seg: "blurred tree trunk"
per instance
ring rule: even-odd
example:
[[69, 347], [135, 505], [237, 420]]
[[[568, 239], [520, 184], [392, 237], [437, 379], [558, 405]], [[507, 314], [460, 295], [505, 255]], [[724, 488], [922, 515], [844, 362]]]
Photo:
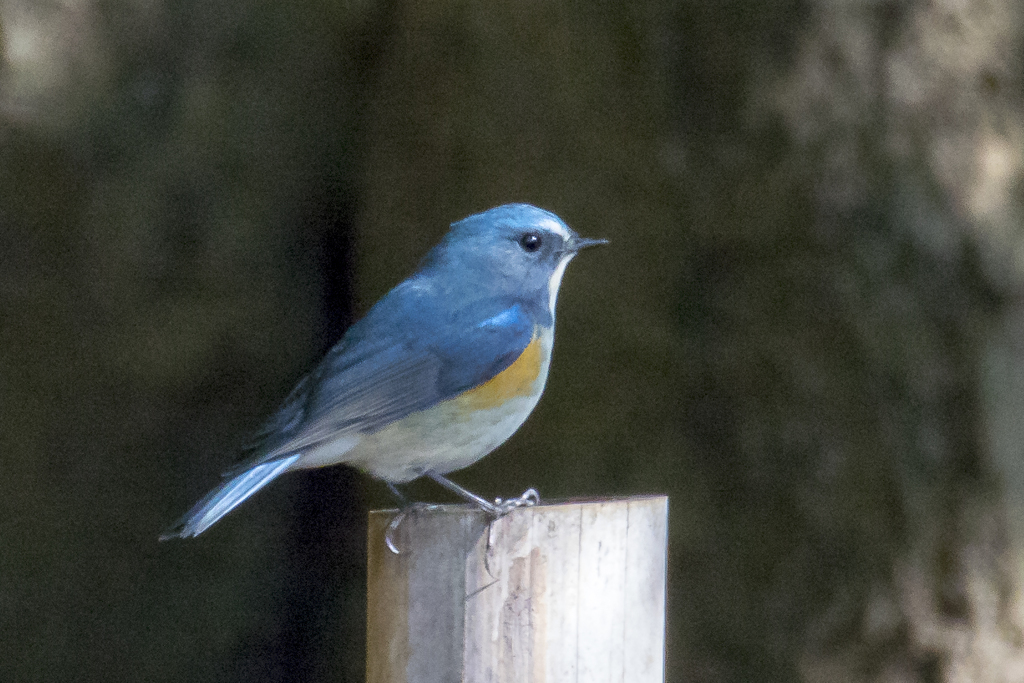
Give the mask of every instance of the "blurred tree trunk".
[[[697, 80], [677, 82], [683, 112], [709, 115], [681, 118], [683, 140], [698, 136], [710, 118], [714, 136], [684, 150], [712, 166], [681, 175], [709, 204], [710, 224], [735, 226], [694, 243], [686, 279], [684, 318], [704, 372], [690, 388], [686, 423], [693, 440], [709, 447], [700, 469], [715, 491], [717, 538], [687, 576], [701, 598], [693, 664], [706, 680], [748, 680], [767, 665], [773, 680], [834, 681], [1018, 681], [1024, 676], [1019, 597], [1023, 575], [1015, 560], [1022, 535], [1010, 531], [1006, 496], [1019, 500], [1021, 442], [1011, 406], [1022, 407], [1020, 370], [1005, 378], [990, 370], [997, 357], [1008, 368], [1023, 362], [1019, 340], [1008, 344], [1007, 330], [1019, 330], [1021, 177], [1021, 19], [1014, 3], [814, 3], [793, 9], [783, 22], [779, 9], [696, 8], [680, 13], [681, 42], [706, 59], [677, 62]], [[734, 68], [746, 73], [742, 83], [718, 79]], [[710, 92], [699, 105], [686, 101]]]
[[5, 56], [0, 85], [0, 398], [5, 475], [0, 481], [0, 680], [361, 680], [364, 548], [358, 480], [350, 473], [320, 473], [285, 479], [196, 541], [157, 544], [156, 534], [217, 481], [247, 436], [351, 320], [351, 239], [356, 200], [360, 98], [385, 32], [374, 28], [387, 17], [366, 7], [346, 11], [318, 2], [108, 3], [43, 4], [13, 0], [0, 4]]
[[[796, 46], [792, 68], [776, 101], [799, 154], [810, 161], [809, 189], [816, 212], [811, 236], [829, 248], [830, 301], [856, 354], [846, 360], [862, 364], [864, 422], [854, 430], [838, 429], [839, 442], [814, 429], [817, 438], [847, 444], [866, 426], [879, 436], [878, 447], [859, 454], [841, 446], [820, 451], [815, 468], [851, 478], [825, 499], [827, 528], [849, 528], [855, 515], [878, 505], [887, 512], [857, 546], [859, 575], [840, 577], [804, 633], [800, 663], [806, 680], [834, 681], [837, 671], [867, 680], [946, 681], [1017, 681], [1024, 676], [1017, 598], [1024, 576], [1012, 561], [1012, 547], [1024, 538], [1011, 538], [1005, 493], [1017, 499], [1024, 491], [1009, 489], [1005, 465], [1022, 456], [1020, 441], [1008, 460], [992, 436], [1003, 427], [988, 398], [1003, 381], [987, 372], [996, 348], [1004, 346], [1003, 327], [1019, 308], [1021, 231], [1019, 181], [1021, 169], [1021, 16], [1015, 2], [892, 3], [836, 8], [829, 3], [815, 3]], [[805, 492], [805, 500], [820, 501], [821, 489]], [[1020, 384], [1016, 396], [1002, 396], [1021, 406]], [[852, 512], [844, 499], [852, 496], [859, 502]]]

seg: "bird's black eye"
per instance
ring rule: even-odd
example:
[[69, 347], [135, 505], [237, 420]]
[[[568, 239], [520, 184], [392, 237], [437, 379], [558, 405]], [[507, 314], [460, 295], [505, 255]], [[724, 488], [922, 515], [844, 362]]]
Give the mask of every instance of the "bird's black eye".
[[531, 253], [537, 251], [541, 245], [541, 237], [536, 233], [531, 232], [523, 235], [519, 241], [520, 246], [526, 251]]

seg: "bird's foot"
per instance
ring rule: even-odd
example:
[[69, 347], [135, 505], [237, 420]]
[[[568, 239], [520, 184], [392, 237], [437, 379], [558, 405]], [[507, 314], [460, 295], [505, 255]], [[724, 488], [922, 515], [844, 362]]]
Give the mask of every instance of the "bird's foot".
[[398, 512], [388, 525], [385, 534], [385, 542], [389, 550], [396, 555], [400, 555], [401, 551], [397, 546], [395, 542], [394, 536], [402, 522], [409, 515], [422, 510], [433, 510], [439, 508], [439, 505], [419, 502], [414, 502], [406, 505]]
[[[495, 518], [500, 518], [519, 508], [531, 507], [540, 503], [540, 497], [537, 491], [531, 487], [519, 496], [507, 500], [498, 498], [492, 503], [456, 484], [442, 475], [426, 471], [424, 475], [430, 478], [469, 501], [477, 505], [481, 510]], [[409, 504], [393, 484], [388, 483], [388, 487], [403, 503], [403, 507], [388, 525], [385, 535], [385, 542], [389, 550], [396, 555], [400, 555], [401, 551], [395, 542], [395, 535], [400, 525], [409, 514], [422, 510], [430, 510], [439, 509], [440, 505], [414, 502]]]
[[527, 507], [537, 504], [541, 498], [535, 489], [529, 489], [520, 496], [506, 501], [500, 498], [495, 499], [495, 503], [491, 503], [480, 496], [466, 489], [440, 474], [426, 470], [423, 474], [464, 499], [476, 505], [485, 512], [495, 517], [501, 517], [515, 509], [522, 507]]
[[494, 510], [492, 513], [499, 517], [507, 514], [518, 508], [525, 507], [531, 507], [540, 503], [540, 498], [539, 494], [535, 489], [529, 488], [518, 497], [505, 500], [501, 498], [496, 498], [494, 504]]

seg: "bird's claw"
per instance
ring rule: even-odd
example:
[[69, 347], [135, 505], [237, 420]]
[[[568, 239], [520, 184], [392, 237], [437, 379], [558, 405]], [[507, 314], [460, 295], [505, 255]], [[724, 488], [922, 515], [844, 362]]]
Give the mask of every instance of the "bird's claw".
[[397, 546], [394, 540], [394, 535], [401, 523], [410, 513], [414, 513], [420, 510], [429, 510], [436, 509], [441, 506], [435, 504], [421, 503], [412, 503], [402, 508], [395, 516], [387, 526], [384, 540], [389, 550], [396, 555], [400, 555], [401, 551]]
[[495, 499], [494, 506], [496, 516], [503, 516], [521, 507], [531, 507], [540, 503], [540, 498], [539, 494], [535, 489], [529, 488], [518, 497], [505, 500], [498, 498]]

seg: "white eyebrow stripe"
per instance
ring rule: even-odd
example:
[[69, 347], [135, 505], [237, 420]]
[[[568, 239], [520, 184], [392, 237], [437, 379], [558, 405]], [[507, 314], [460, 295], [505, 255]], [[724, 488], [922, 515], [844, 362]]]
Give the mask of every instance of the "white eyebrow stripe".
[[566, 228], [559, 221], [549, 218], [545, 218], [537, 222], [537, 226], [543, 229], [559, 235], [564, 240], [570, 239], [570, 235]]

